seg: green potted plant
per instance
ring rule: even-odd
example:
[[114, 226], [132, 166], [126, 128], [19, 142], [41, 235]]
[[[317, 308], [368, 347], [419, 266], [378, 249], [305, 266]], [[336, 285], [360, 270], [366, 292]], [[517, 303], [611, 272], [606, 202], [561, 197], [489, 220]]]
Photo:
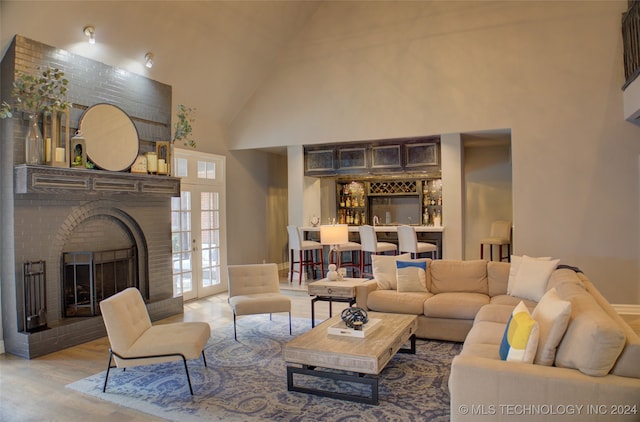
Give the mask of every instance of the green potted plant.
[[64, 111], [69, 110], [73, 105], [65, 100], [68, 82], [61, 70], [47, 66], [45, 67], [38, 67], [35, 75], [18, 71], [12, 89], [13, 105], [3, 101], [0, 107], [0, 118], [12, 118], [14, 112], [21, 112], [27, 114], [29, 118], [29, 124], [25, 141], [25, 164], [42, 164], [44, 156], [44, 145], [41, 132], [38, 126], [38, 118], [43, 112]]
[[174, 126], [174, 135], [172, 141], [171, 140], [172, 146], [176, 141], [181, 142], [185, 146], [196, 147], [196, 141], [191, 136], [193, 130], [192, 125], [195, 120], [192, 116], [192, 114], [195, 110], [194, 108], [188, 107], [180, 103], [177, 108], [177, 117], [178, 119]]

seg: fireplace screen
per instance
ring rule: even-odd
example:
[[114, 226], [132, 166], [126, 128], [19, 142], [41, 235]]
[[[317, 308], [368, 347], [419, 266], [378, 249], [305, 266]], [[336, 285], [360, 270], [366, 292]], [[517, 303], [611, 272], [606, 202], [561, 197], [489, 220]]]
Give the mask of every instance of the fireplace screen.
[[64, 317], [71, 317], [78, 316], [82, 317], [99, 315], [99, 302], [104, 299], [117, 293], [129, 287], [137, 287], [138, 264], [135, 245], [133, 248], [94, 252], [68, 252], [63, 254], [63, 285]]

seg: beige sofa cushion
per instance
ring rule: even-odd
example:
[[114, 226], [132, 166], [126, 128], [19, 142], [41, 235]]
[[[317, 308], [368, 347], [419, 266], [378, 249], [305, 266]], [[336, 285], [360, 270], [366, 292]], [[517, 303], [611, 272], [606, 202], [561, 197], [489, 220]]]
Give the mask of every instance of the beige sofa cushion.
[[431, 283], [430, 292], [435, 293], [462, 292], [488, 294], [487, 261], [481, 260], [435, 260], [431, 262]]
[[583, 273], [577, 273], [576, 275], [599, 305], [625, 333], [626, 343], [622, 353], [618, 358], [614, 367], [611, 372], [612, 374], [627, 377], [640, 378], [640, 337], [620, 316], [608, 302], [593, 285], [589, 279]]
[[597, 376], [605, 376], [610, 372], [625, 345], [625, 336], [622, 330], [596, 302], [594, 298], [582, 287], [574, 283], [557, 283], [556, 289], [560, 298], [571, 302], [571, 316], [569, 324], [564, 336], [557, 350], [555, 365], [560, 367], [575, 368], [588, 375]]
[[514, 281], [511, 286], [510, 295], [536, 301], [539, 301], [547, 290], [547, 285], [551, 274], [556, 268], [560, 260], [553, 260], [549, 261], [523, 256]]
[[555, 358], [556, 350], [567, 328], [571, 312], [571, 302], [560, 299], [555, 288], [550, 289], [552, 290], [547, 291], [533, 311], [532, 316], [539, 324], [540, 337], [534, 363], [548, 366], [553, 365]]
[[373, 278], [377, 280], [379, 289], [388, 290], [390, 289], [397, 290], [396, 264], [397, 260], [411, 260], [411, 253], [404, 253], [406, 254], [394, 255], [378, 255], [372, 254], [371, 257]]
[[511, 264], [505, 262], [489, 261], [487, 264], [488, 286], [488, 290], [489, 296], [506, 295]]
[[458, 293], [440, 293], [432, 296], [425, 301], [423, 311], [425, 316], [430, 317], [462, 319], [466, 319], [473, 320], [480, 309], [485, 305], [489, 304], [489, 298], [486, 294], [476, 293]]
[[433, 295], [428, 292], [406, 292], [402, 293], [395, 290], [376, 290], [368, 293], [367, 306], [370, 310], [381, 312], [421, 315], [423, 312], [424, 301]]
[[491, 304], [502, 305], [508, 305], [512, 307], [512, 308], [516, 306], [520, 301], [523, 301], [527, 307], [531, 310], [533, 310], [537, 304], [537, 302], [508, 295], [499, 295], [491, 297], [490, 302]]

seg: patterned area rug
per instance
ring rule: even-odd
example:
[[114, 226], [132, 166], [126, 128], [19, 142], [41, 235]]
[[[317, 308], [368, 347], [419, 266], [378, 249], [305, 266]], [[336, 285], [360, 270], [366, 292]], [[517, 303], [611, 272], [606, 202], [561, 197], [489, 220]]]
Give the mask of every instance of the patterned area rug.
[[[176, 362], [131, 368], [126, 371], [116, 369], [111, 371], [106, 393], [102, 392], [104, 372], [67, 385], [73, 390], [169, 420], [182, 422], [202, 420], [213, 421], [251, 421], [255, 420], [302, 421], [330, 420], [335, 421], [361, 420], [374, 421], [449, 421], [449, 407], [448, 379], [451, 360], [459, 353], [461, 345], [457, 343], [417, 340], [417, 355], [396, 354], [380, 376], [379, 405], [369, 405], [287, 391], [286, 366], [282, 359], [282, 346], [289, 341], [287, 318], [274, 315], [272, 322], [267, 315], [244, 316], [238, 320], [238, 342], [234, 341], [232, 324], [212, 330], [212, 336], [205, 350], [208, 367], [204, 367], [201, 360], [188, 362], [195, 396], [190, 396], [182, 362]], [[310, 329], [310, 321], [305, 319], [293, 319], [293, 335], [298, 335]], [[333, 388], [354, 388], [348, 385], [337, 385]]]

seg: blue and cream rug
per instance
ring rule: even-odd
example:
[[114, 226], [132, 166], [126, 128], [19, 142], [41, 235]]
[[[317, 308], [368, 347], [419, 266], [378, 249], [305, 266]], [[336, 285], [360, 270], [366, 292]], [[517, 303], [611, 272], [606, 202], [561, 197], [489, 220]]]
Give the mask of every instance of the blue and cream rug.
[[[204, 367], [201, 360], [189, 361], [189, 369], [195, 396], [190, 395], [182, 362], [176, 362], [131, 368], [126, 371], [116, 369], [111, 371], [106, 393], [102, 392], [104, 372], [67, 385], [70, 389], [172, 421], [316, 421], [320, 420], [343, 421], [353, 420], [382, 421], [449, 421], [449, 394], [447, 385], [451, 360], [459, 353], [461, 345], [457, 343], [417, 340], [417, 355], [397, 354], [380, 375], [379, 405], [369, 405], [287, 391], [286, 366], [282, 359], [282, 346], [294, 337], [289, 336], [287, 318], [274, 315], [272, 322], [266, 314], [238, 318], [238, 342], [233, 341], [233, 324], [212, 330], [212, 336], [205, 350], [208, 367]], [[293, 319], [293, 336], [298, 335], [310, 329], [310, 321], [305, 319]]]

